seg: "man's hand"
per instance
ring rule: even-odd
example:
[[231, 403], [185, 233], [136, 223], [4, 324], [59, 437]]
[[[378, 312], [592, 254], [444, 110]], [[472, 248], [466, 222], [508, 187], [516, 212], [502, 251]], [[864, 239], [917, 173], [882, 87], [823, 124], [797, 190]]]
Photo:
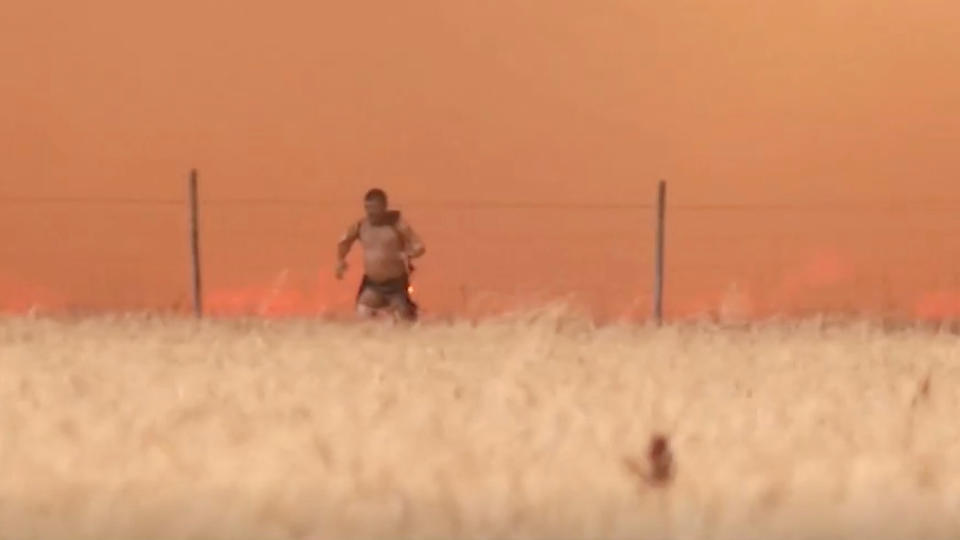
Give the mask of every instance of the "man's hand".
[[335, 271], [336, 278], [339, 280], [342, 279], [348, 267], [346, 261], [342, 259], [339, 259]]
[[337, 265], [335, 271], [335, 275], [338, 280], [342, 279], [347, 267], [346, 258], [350, 252], [352, 244], [359, 239], [360, 222], [356, 222], [351, 225], [337, 244]]

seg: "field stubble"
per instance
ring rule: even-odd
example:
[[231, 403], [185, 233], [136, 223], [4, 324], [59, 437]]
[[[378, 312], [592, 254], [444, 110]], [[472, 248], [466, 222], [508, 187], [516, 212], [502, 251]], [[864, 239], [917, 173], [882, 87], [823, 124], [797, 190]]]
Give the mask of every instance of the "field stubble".
[[[142, 317], [65, 320], [8, 318], [0, 322], [0, 539], [107, 539], [600, 538], [957, 538], [960, 524], [960, 337], [920, 328], [885, 331], [866, 322], [827, 327], [817, 320], [729, 329], [708, 325], [599, 327], [558, 313], [549, 312], [474, 323], [427, 324], [409, 328], [313, 321], [200, 321]], [[660, 485], [646, 481], [651, 437], [664, 433], [673, 459], [672, 478]]]

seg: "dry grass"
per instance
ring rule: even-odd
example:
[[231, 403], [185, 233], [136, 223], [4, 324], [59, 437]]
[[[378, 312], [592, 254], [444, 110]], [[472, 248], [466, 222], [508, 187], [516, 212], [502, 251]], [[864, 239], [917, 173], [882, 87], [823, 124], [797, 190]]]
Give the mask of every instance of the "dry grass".
[[[438, 324], [409, 329], [314, 322], [203, 322], [152, 319], [0, 320], [0, 537], [7, 539], [185, 539], [522, 538], [541, 539], [957, 538], [960, 530], [960, 337], [923, 330], [882, 331], [866, 324], [825, 329], [816, 322], [735, 330], [706, 327], [593, 327], [581, 322], [550, 315], [477, 324]], [[666, 433], [676, 469], [662, 487], [642, 480], [652, 434]]]

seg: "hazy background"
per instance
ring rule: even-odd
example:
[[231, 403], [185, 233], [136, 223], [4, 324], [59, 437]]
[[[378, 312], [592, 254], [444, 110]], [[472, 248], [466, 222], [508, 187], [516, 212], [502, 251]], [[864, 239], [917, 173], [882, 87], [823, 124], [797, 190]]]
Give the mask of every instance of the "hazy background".
[[960, 5], [951, 0], [819, 0], [806, 2], [557, 0], [488, 3], [433, 0], [403, 2], [207, 1], [34, 0], [8, 3], [0, 15], [0, 305], [7, 309], [84, 306], [99, 308], [168, 307], [188, 302], [185, 183], [190, 167], [200, 170], [205, 279], [210, 306], [221, 311], [307, 312], [347, 307], [356, 289], [357, 268], [343, 284], [331, 279], [335, 240], [359, 211], [362, 192], [375, 185], [386, 189], [429, 245], [415, 286], [427, 308], [448, 313], [492, 309], [567, 292], [604, 315], [648, 312], [653, 230], [651, 204], [658, 178], [669, 181], [667, 312], [675, 316], [720, 309], [746, 315], [814, 310], [884, 310], [924, 316], [960, 315], [960, 158], [955, 154], [960, 133]]

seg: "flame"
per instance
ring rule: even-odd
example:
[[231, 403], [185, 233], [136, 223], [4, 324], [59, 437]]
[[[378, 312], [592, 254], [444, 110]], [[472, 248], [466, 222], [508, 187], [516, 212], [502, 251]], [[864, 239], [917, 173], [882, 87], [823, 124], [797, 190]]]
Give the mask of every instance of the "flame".
[[290, 272], [284, 268], [269, 284], [243, 285], [213, 289], [204, 296], [205, 311], [212, 315], [231, 316], [252, 315], [270, 317], [295, 316], [307, 316], [327, 311], [329, 298], [322, 292], [329, 290], [325, 283], [318, 283], [314, 293], [292, 286], [289, 282]]
[[317, 312], [320, 308], [316, 302], [312, 302], [306, 295], [298, 291], [289, 290], [279, 291], [271, 287], [237, 287], [211, 291], [204, 299], [207, 312], [214, 315], [252, 315], [269, 316], [306, 315]]
[[746, 320], [786, 313], [799, 313], [807, 306], [815, 303], [825, 295], [832, 294], [838, 286], [848, 283], [855, 275], [854, 263], [835, 250], [823, 249], [810, 254], [803, 263], [782, 272], [778, 280], [771, 286], [752, 284], [741, 276], [730, 276], [727, 285], [723, 288], [703, 291], [699, 294], [680, 299], [672, 312], [684, 317], [716, 316], [722, 320]]
[[53, 310], [62, 309], [65, 304], [63, 296], [52, 290], [36, 285], [30, 285], [20, 280], [16, 280], [2, 275], [0, 279], [0, 312], [15, 313], [26, 313], [36, 310]]
[[940, 320], [960, 318], [960, 291], [936, 291], [924, 294], [917, 299], [914, 304], [914, 315], [920, 319], [929, 320]]
[[805, 264], [786, 273], [782, 279], [782, 292], [784, 296], [789, 297], [806, 292], [812, 289], [824, 288], [840, 284], [851, 278], [854, 274], [853, 265], [838, 253], [831, 251], [822, 251], [809, 258]]

